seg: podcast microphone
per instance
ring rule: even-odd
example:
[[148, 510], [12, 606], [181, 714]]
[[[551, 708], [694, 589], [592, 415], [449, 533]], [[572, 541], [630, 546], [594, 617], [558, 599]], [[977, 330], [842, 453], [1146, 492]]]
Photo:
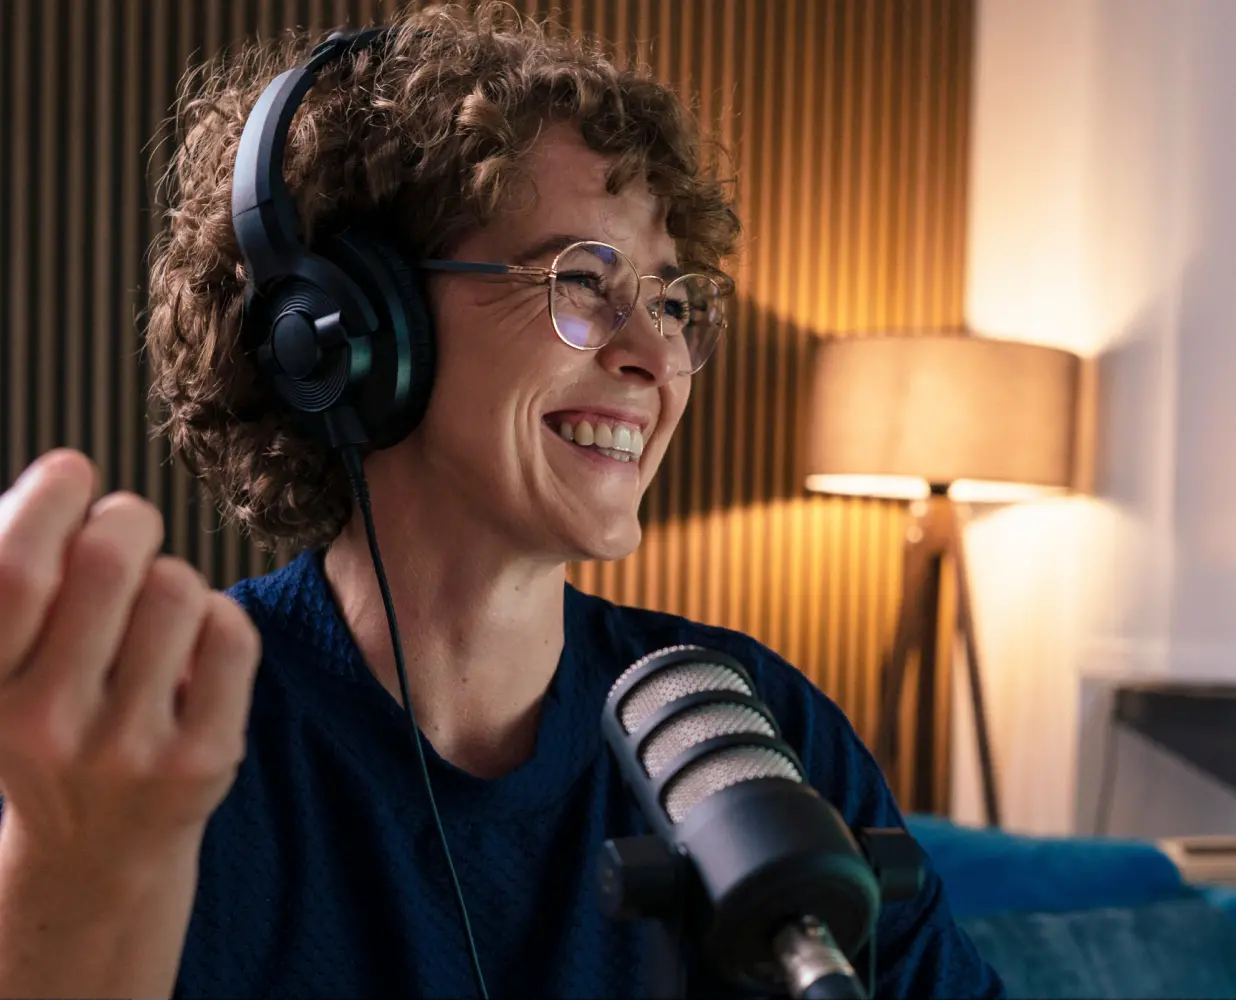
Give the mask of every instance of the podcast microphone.
[[601, 861], [601, 889], [607, 912], [618, 918], [657, 918], [672, 936], [685, 931], [704, 960], [726, 979], [749, 989], [788, 992], [797, 998], [864, 998], [852, 961], [866, 945], [870, 971], [874, 971], [874, 930], [881, 900], [908, 899], [918, 893], [923, 877], [919, 846], [901, 829], [852, 832], [838, 811], [807, 783], [804, 769], [740, 663], [726, 654], [691, 645], [670, 647], [640, 659], [616, 679], [601, 715], [604, 736], [655, 835], [608, 840]]

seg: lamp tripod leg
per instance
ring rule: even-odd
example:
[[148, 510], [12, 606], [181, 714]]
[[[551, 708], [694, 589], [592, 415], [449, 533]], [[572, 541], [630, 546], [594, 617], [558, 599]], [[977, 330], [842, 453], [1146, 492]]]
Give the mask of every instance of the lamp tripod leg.
[[898, 618], [893, 646], [881, 670], [882, 689], [880, 710], [877, 722], [875, 755], [889, 775], [899, 762], [898, 716], [904, 691], [909, 659], [912, 652], [921, 651], [925, 612], [924, 603], [929, 554], [925, 552], [925, 536], [921, 518], [917, 517], [907, 529], [903, 559], [903, 577]]
[[989, 826], [997, 827], [1001, 825], [1000, 812], [993, 757], [984, 702], [981, 667], [975, 631], [961, 522], [954, 513], [951, 529], [955, 571], [958, 591], [958, 627], [964, 641], [968, 683], [971, 701], [986, 819]]

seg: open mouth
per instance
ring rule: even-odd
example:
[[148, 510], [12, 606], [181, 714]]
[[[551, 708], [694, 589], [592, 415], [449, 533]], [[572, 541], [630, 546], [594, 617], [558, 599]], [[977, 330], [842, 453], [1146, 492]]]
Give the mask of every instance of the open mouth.
[[645, 437], [638, 425], [597, 415], [584, 415], [568, 412], [555, 412], [545, 416], [543, 422], [549, 431], [554, 434], [564, 443], [604, 461], [638, 465], [638, 461], [645, 448]]

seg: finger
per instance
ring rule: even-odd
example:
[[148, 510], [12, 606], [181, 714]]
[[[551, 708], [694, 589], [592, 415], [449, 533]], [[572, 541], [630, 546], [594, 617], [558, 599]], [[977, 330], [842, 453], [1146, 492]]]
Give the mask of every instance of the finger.
[[0, 498], [0, 682], [12, 676], [31, 652], [62, 579], [67, 546], [84, 520], [99, 485], [96, 466], [81, 453], [59, 448], [36, 459]]
[[222, 747], [232, 747], [238, 758], [243, 751], [243, 739], [251, 700], [254, 677], [261, 654], [261, 637], [248, 614], [230, 598], [218, 592], [211, 592], [209, 607], [198, 641], [189, 679], [183, 690], [181, 719], [185, 734]]
[[108, 495], [94, 505], [85, 524], [68, 547], [63, 581], [26, 670], [49, 685], [68, 685], [80, 696], [93, 697], [99, 693], [127, 628], [131, 608], [163, 539], [163, 522], [158, 510], [137, 495], [119, 493]]
[[209, 605], [210, 591], [203, 578], [194, 568], [179, 559], [164, 556], [156, 558], [150, 567], [134, 605], [109, 678], [108, 717], [119, 724], [149, 728], [152, 733], [164, 733], [171, 729], [174, 718], [175, 693], [191, 662]]

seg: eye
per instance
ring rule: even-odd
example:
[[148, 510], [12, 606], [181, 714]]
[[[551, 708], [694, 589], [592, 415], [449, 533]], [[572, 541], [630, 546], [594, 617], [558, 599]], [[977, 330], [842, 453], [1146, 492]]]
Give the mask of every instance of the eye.
[[558, 285], [563, 286], [569, 289], [586, 291], [602, 297], [606, 295], [608, 286], [605, 276], [598, 273], [575, 269], [570, 271], [558, 272], [556, 281]]
[[684, 325], [689, 321], [691, 313], [691, 305], [685, 298], [666, 298], [665, 303], [665, 317]]

